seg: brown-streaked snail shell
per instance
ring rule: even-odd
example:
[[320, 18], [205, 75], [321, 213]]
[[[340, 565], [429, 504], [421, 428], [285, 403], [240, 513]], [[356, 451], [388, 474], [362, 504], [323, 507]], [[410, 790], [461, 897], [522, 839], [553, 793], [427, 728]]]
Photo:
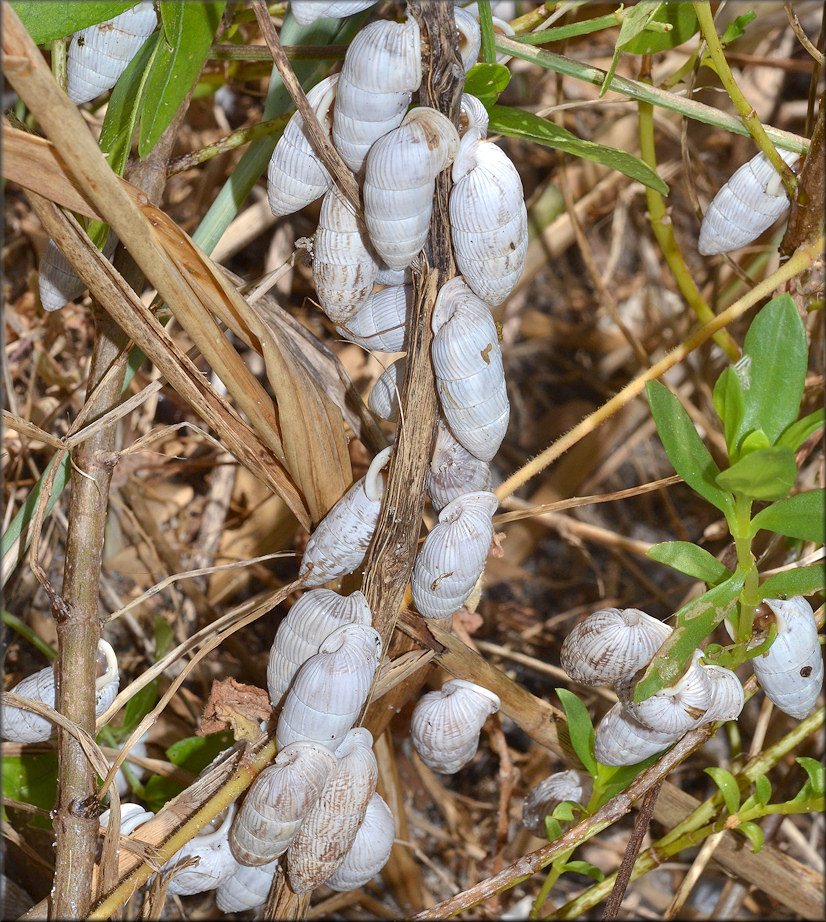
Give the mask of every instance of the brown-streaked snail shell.
[[668, 733], [651, 729], [639, 723], [626, 711], [621, 702], [617, 702], [606, 714], [595, 729], [594, 756], [602, 764], [612, 766], [633, 765], [663, 750], [678, 740], [683, 732]]
[[575, 769], [571, 769], [552, 774], [541, 781], [530, 790], [523, 801], [522, 818], [523, 826], [536, 836], [542, 838], [546, 837], [545, 815], [552, 814], [557, 805], [565, 801], [571, 801], [586, 805], [593, 791], [593, 779], [588, 772]]
[[451, 501], [466, 493], [489, 490], [491, 485], [490, 468], [489, 464], [477, 458], [459, 443], [444, 422], [440, 418], [437, 422], [437, 434], [432, 457], [426, 476], [426, 490], [434, 510], [438, 513]]
[[374, 793], [368, 804], [363, 821], [359, 827], [352, 845], [334, 874], [326, 880], [326, 885], [334, 890], [343, 892], [352, 891], [362, 886], [380, 872], [389, 859], [395, 838], [395, 820], [387, 804], [379, 794]]
[[343, 337], [372, 351], [399, 352], [404, 349], [407, 313], [412, 300], [412, 284], [398, 284], [372, 292], [364, 305], [343, 324], [337, 326], [336, 331]]

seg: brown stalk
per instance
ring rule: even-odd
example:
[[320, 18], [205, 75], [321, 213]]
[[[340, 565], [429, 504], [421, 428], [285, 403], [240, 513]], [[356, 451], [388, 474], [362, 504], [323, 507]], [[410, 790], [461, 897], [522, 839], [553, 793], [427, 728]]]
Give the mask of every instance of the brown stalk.
[[[824, 222], [824, 171], [823, 167], [824, 147], [824, 121], [826, 114], [824, 107], [826, 100], [822, 94], [820, 101], [819, 112], [813, 133], [809, 150], [799, 176], [797, 196], [792, 203], [788, 225], [779, 249], [782, 256], [789, 257], [801, 244], [816, 240], [823, 230]], [[822, 268], [820, 274], [822, 283]]]

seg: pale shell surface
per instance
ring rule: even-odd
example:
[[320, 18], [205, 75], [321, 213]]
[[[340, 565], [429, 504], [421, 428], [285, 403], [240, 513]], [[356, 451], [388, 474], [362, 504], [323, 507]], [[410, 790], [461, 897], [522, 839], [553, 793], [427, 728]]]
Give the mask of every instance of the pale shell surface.
[[593, 790], [593, 781], [589, 773], [581, 770], [573, 769], [554, 773], [541, 781], [530, 790], [523, 801], [522, 818], [523, 826], [533, 834], [541, 838], [546, 838], [545, 816], [552, 813], [555, 808], [564, 801], [571, 801], [585, 805], [590, 798]]
[[481, 100], [471, 94], [463, 93], [460, 102], [460, 136], [464, 136], [469, 128], [477, 128], [482, 139], [486, 137], [489, 123], [489, 116], [487, 110]]
[[460, 7], [454, 7], [454, 13], [455, 23], [458, 36], [459, 51], [466, 74], [476, 63], [481, 49], [481, 32], [479, 24], [476, 18], [466, 10]]
[[510, 412], [503, 365], [496, 327], [489, 309], [471, 290], [461, 276], [447, 281], [438, 294], [432, 317], [433, 339], [431, 353], [439, 398], [443, 414], [454, 436], [465, 448], [482, 461], [490, 461], [497, 452], [507, 430]]
[[67, 94], [77, 105], [91, 100], [113, 87], [150, 34], [154, 31], [157, 25], [157, 16], [153, 3], [145, 1], [109, 20], [89, 27], [73, 35], [67, 53]]
[[703, 723], [723, 720], [727, 721], [736, 719], [742, 711], [744, 704], [744, 693], [742, 685], [734, 672], [726, 668], [710, 664], [702, 667], [705, 671], [711, 687], [711, 698], [709, 706], [703, 719]]
[[[146, 810], [138, 804], [130, 803], [123, 803], [121, 806], [121, 814], [120, 831], [121, 835], [130, 835], [140, 826], [144, 823], [153, 818], [155, 814], [151, 811]], [[110, 820], [111, 812], [108, 808], [102, 812], [98, 819], [99, 824], [104, 830], [108, 825]]]
[[389, 807], [379, 794], [374, 793], [369, 801], [363, 821], [359, 827], [352, 845], [335, 872], [326, 880], [326, 885], [335, 891], [348, 892], [362, 886], [380, 872], [389, 859], [392, 849], [395, 836], [395, 821]]
[[639, 723], [626, 711], [621, 702], [616, 702], [600, 722], [595, 731], [594, 755], [598, 762], [610, 766], [633, 765], [663, 750], [678, 740], [683, 733], [667, 733], [648, 728]]
[[439, 521], [428, 534], [419, 552], [411, 576], [411, 588], [413, 600], [419, 613], [425, 617], [440, 618], [453, 614], [464, 604], [482, 573], [493, 536], [492, 516], [499, 504], [496, 495], [483, 490], [461, 495], [446, 505], [439, 514]]
[[[54, 242], [50, 238], [40, 264], [38, 282], [40, 300], [45, 311], [52, 312], [58, 310], [81, 295], [86, 288], [86, 284], [77, 275], [68, 260]], [[110, 231], [103, 249], [103, 254], [107, 259], [111, 259], [117, 244], [117, 237]]]
[[699, 663], [701, 652], [696, 650], [684, 675], [676, 681], [642, 702], [633, 702], [634, 682], [620, 682], [617, 686], [617, 693], [628, 714], [648, 728], [668, 733], [685, 732], [708, 721], [706, 714], [711, 702], [711, 683], [705, 670]]
[[216, 891], [216, 904], [219, 910], [226, 913], [234, 913], [257, 908], [265, 905], [278, 865], [277, 859], [267, 864], [258, 866], [238, 865], [235, 871], [219, 885]]
[[399, 415], [399, 395], [406, 368], [407, 361], [406, 357], [402, 357], [389, 365], [382, 373], [374, 384], [368, 397], [368, 407], [379, 418], [395, 422]]
[[377, 0], [291, 0], [290, 9], [296, 21], [302, 25], [308, 25], [322, 18], [344, 18], [364, 10], [375, 4]]
[[588, 685], [611, 685], [631, 677], [639, 669], [648, 663], [671, 632], [670, 627], [641, 611], [633, 608], [622, 610], [612, 608], [599, 610], [574, 626], [562, 645], [560, 660], [562, 667], [574, 681]]
[[441, 511], [449, 502], [466, 493], [489, 490], [491, 485], [490, 468], [489, 464], [478, 459], [458, 442], [440, 418], [437, 422], [437, 435], [432, 459], [426, 475], [426, 489], [432, 505], [436, 512]]
[[[228, 809], [216, 829], [215, 820], [181, 848], [163, 868], [164, 874], [175, 869], [166, 892], [182, 896], [191, 895], [215, 889], [236, 871], [238, 864], [232, 854], [229, 843], [229, 832], [232, 822], [235, 808], [233, 803]], [[192, 857], [198, 857], [198, 863], [177, 869], [178, 865]]]
[[377, 284], [389, 286], [400, 285], [408, 285], [412, 284], [412, 275], [410, 267], [405, 267], [402, 269], [392, 269], [380, 261], [376, 279]]
[[488, 716], [496, 712], [500, 706], [500, 700], [494, 693], [483, 687], [467, 681], [455, 679], [445, 682], [441, 690], [426, 693], [415, 706], [411, 721], [410, 733], [413, 745], [423, 762], [434, 771], [445, 774], [454, 773], [470, 762], [477, 751], [480, 731]]
[[399, 352], [404, 349], [407, 313], [412, 302], [412, 284], [398, 284], [371, 293], [362, 307], [343, 324], [335, 327], [339, 335], [372, 351]]

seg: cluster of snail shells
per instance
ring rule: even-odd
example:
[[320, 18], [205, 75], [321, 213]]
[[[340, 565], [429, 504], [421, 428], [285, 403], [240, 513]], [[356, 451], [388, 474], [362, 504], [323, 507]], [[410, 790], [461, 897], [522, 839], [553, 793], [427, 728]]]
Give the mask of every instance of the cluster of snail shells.
[[700, 652], [696, 650], [682, 676], [643, 702], [633, 702], [635, 682], [671, 632], [671, 628], [641, 611], [633, 609], [600, 609], [575, 626], [561, 646], [561, 665], [573, 680], [585, 685], [613, 685], [620, 699], [602, 719], [595, 732], [594, 755], [599, 762], [611, 766], [635, 764], [661, 751], [681, 738], [687, 731], [709, 722], [736, 719], [744, 704], [743, 688], [732, 670], [700, 663]]

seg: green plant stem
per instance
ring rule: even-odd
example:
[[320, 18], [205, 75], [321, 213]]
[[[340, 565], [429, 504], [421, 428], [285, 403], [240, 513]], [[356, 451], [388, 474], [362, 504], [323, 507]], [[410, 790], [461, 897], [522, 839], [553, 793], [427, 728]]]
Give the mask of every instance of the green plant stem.
[[[703, 298], [686, 266], [675, 237], [672, 224], [662, 194], [647, 186], [645, 190], [651, 228], [669, 267], [680, 292], [700, 322], [706, 324], [716, 316]], [[639, 111], [639, 131], [641, 159], [656, 172], [657, 164], [654, 138], [653, 105], [641, 101], [638, 105]], [[714, 334], [713, 339], [733, 363], [740, 358], [740, 350], [728, 331], [724, 329]]]
[[618, 11], [597, 18], [564, 26], [544, 30], [536, 33], [521, 35], [519, 39], [520, 43], [528, 45], [537, 45], [560, 41], [617, 26], [626, 17]]
[[222, 153], [235, 149], [262, 137], [273, 135], [277, 141], [291, 116], [286, 114], [275, 118], [269, 119], [258, 124], [241, 128], [205, 147], [188, 153], [172, 160], [167, 171], [167, 176], [174, 175], [199, 165]]
[[510, 24], [514, 30], [515, 34], [520, 35], [531, 32], [547, 20], [553, 15], [556, 4], [552, 2], [546, 2], [536, 9], [513, 20]]
[[532, 908], [529, 914], [529, 919], [538, 919], [541, 910], [557, 881], [565, 869], [565, 866], [568, 860], [575, 851], [574, 847], [561, 854], [552, 862], [548, 873], [537, 896], [534, 901]]
[[751, 548], [752, 540], [750, 534], [752, 501], [742, 494], [735, 493], [735, 511], [734, 520], [730, 523], [730, 529], [735, 545], [739, 570], [746, 573], [746, 579], [739, 598], [739, 615], [736, 636], [738, 642], [746, 641], [751, 638], [755, 606], [759, 603], [759, 575]]
[[1, 621], [30, 643], [44, 655], [51, 664], [56, 657], [56, 651], [38, 635], [31, 627], [16, 616], [3, 609]]
[[484, 63], [492, 64], [496, 62], [495, 41], [495, 37], [490, 4], [489, 0], [481, 0], [478, 4], [478, 17], [481, 35], [481, 56]]
[[736, 82], [726, 59], [722, 44], [716, 30], [709, 2], [701, 0], [694, 4], [696, 16], [716, 72], [749, 132], [775, 168], [780, 173], [785, 187], [790, 197], [794, 200], [797, 183], [796, 177], [778, 154], [754, 109], [748, 102]]

